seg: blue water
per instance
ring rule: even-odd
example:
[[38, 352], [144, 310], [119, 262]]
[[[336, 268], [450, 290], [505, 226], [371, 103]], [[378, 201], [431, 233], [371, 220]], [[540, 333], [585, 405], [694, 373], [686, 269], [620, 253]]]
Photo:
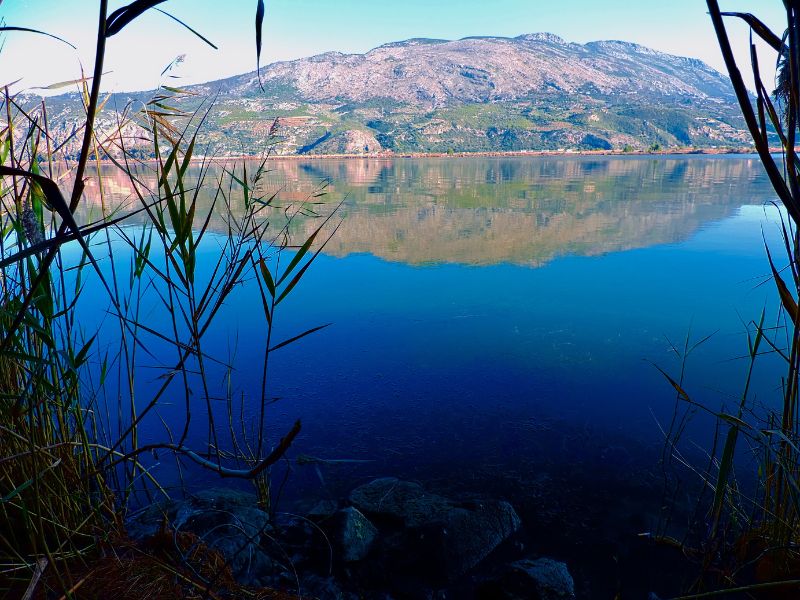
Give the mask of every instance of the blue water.
[[[549, 158], [291, 162], [276, 164], [271, 181], [296, 197], [328, 177], [328, 208], [343, 199], [341, 229], [277, 313], [274, 342], [327, 322], [331, 326], [272, 354], [268, 396], [280, 399], [268, 409], [267, 429], [273, 442], [299, 417], [304, 429], [289, 454], [333, 461], [293, 467], [291, 476], [302, 490], [328, 486], [340, 478], [348, 483], [374, 475], [462, 478], [468, 473], [513, 471], [578, 462], [622, 469], [654, 460], [675, 406], [675, 392], [654, 364], [677, 377], [682, 362], [672, 349], [712, 336], [689, 354], [684, 386], [694, 399], [713, 408], [733, 404], [745, 381], [746, 326], [765, 309], [768, 324], [776, 321], [777, 306], [764, 249], [764, 240], [781, 256], [773, 193], [753, 157], [676, 157], [672, 158]], [[220, 360], [233, 362], [232, 387], [235, 397], [258, 397], [265, 336], [260, 298], [253, 284], [238, 288], [204, 341]], [[164, 423], [174, 431], [182, 427], [183, 401], [177, 383], [142, 427], [142, 440], [164, 439]], [[168, 358], [140, 356], [137, 393], [142, 404], [174, 359], [173, 349]], [[776, 401], [781, 364], [773, 357], [763, 357], [755, 374], [754, 393], [766, 404]], [[709, 421], [699, 416], [685, 436], [701, 446], [710, 443]], [[168, 327], [164, 308], [143, 306], [144, 319], [152, 327]], [[225, 394], [224, 369], [209, 367], [218, 397]], [[257, 421], [258, 407], [246, 399], [242, 413], [249, 428]], [[153, 471], [168, 481], [176, 476], [174, 463], [164, 460]], [[83, 322], [88, 329], [100, 314], [97, 303], [88, 303]], [[201, 423], [206, 404], [194, 387], [195, 424]], [[197, 424], [187, 442], [201, 447], [207, 429]], [[226, 436], [224, 403], [217, 400], [220, 436]], [[218, 243], [209, 235], [202, 254], [211, 261]], [[210, 485], [214, 476], [193, 471], [194, 485]], [[113, 348], [115, 332], [107, 327], [102, 342]], [[150, 341], [155, 355], [168, 351], [164, 343]], [[210, 266], [200, 260], [200, 277]]]

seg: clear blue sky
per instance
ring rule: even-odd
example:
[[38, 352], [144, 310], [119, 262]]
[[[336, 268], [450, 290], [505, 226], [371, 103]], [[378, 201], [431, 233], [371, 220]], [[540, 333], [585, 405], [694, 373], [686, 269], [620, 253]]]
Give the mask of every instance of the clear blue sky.
[[[629, 0], [405, 0], [387, 3], [376, 0], [266, 0], [264, 63], [306, 56], [330, 50], [361, 53], [383, 43], [417, 36], [455, 39], [472, 35], [514, 36], [524, 33], [547, 31], [579, 43], [601, 39], [620, 39], [636, 42], [662, 51], [699, 58], [722, 71], [723, 66], [703, 0], [671, 0], [667, 2], [633, 2]], [[151, 11], [109, 41], [106, 87], [113, 90], [150, 89], [158, 83], [160, 70], [181, 53], [187, 58], [177, 71], [188, 84], [251, 71], [255, 67], [254, 32], [255, 0], [169, 0], [160, 7], [180, 18], [221, 46], [216, 52], [165, 16]], [[78, 77], [81, 63], [88, 72], [92, 69], [94, 36], [98, 2], [94, 0], [0, 0], [0, 16], [10, 25], [38, 28], [68, 39], [80, 49], [76, 52], [47, 38], [19, 33], [7, 33], [0, 57], [0, 86], [23, 76], [26, 88]], [[780, 32], [782, 5], [780, 0], [753, 2], [721, 0], [723, 10], [753, 10]], [[731, 23], [743, 60], [747, 55], [747, 27]], [[110, 0], [112, 10], [129, 2]]]

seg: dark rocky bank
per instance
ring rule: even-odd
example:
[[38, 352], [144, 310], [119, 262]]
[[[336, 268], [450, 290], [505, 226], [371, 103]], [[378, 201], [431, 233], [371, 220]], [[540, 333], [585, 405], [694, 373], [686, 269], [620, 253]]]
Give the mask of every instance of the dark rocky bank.
[[[224, 556], [237, 580], [245, 586], [273, 588], [305, 598], [332, 599], [431, 599], [460, 598], [482, 600], [564, 600], [593, 597], [591, 582], [574, 581], [568, 560], [538, 554], [529, 543], [522, 519], [509, 501], [482, 497], [454, 499], [428, 490], [418, 483], [391, 478], [378, 478], [353, 489], [347, 498], [338, 501], [322, 500], [304, 514], [277, 513], [271, 517], [258, 507], [255, 495], [228, 489], [207, 490], [179, 500], [163, 501], [138, 512], [127, 523], [131, 538], [142, 540], [166, 531], [191, 533]], [[658, 596], [646, 592], [631, 597], [652, 600]]]

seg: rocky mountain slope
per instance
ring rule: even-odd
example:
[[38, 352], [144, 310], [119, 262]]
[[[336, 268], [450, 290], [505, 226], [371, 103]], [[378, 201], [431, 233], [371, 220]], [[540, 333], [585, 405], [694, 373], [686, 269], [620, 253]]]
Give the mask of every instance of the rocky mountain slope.
[[[262, 149], [271, 130], [281, 136], [280, 153], [293, 154], [400, 152], [497, 151], [580, 149], [645, 149], [657, 144], [663, 147], [703, 147], [749, 143], [728, 78], [698, 60], [665, 54], [639, 45], [618, 41], [602, 41], [580, 44], [567, 42], [553, 34], [539, 33], [510, 38], [476, 37], [454, 41], [415, 39], [383, 45], [364, 54], [328, 53], [293, 61], [275, 63], [261, 70], [262, 89], [255, 72], [187, 88], [198, 95], [182, 100], [181, 107], [192, 108], [199, 98], [217, 97], [205, 134], [219, 154], [256, 153]], [[75, 97], [61, 96], [50, 111], [68, 127], [74, 117]], [[109, 106], [145, 101], [147, 94], [117, 95]]]

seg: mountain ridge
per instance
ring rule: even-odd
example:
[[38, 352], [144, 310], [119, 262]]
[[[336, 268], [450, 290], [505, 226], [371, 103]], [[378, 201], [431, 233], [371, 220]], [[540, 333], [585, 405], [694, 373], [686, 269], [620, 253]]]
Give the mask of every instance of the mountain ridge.
[[[386, 43], [363, 53], [328, 52], [296, 60], [275, 62], [255, 72], [186, 87], [194, 96], [177, 100], [180, 107], [189, 110], [197, 106], [196, 98], [216, 97], [216, 107], [209, 116], [204, 139], [221, 155], [258, 154], [275, 123], [282, 142], [277, 148], [280, 154], [374, 153], [636, 149], [750, 144], [729, 79], [698, 59], [672, 55], [623, 40], [601, 40], [580, 44], [543, 31], [514, 37], [472, 36], [456, 40], [417, 38]], [[129, 101], [144, 102], [145, 93], [116, 95], [117, 106]], [[71, 118], [66, 101], [53, 112], [65, 122]]]

